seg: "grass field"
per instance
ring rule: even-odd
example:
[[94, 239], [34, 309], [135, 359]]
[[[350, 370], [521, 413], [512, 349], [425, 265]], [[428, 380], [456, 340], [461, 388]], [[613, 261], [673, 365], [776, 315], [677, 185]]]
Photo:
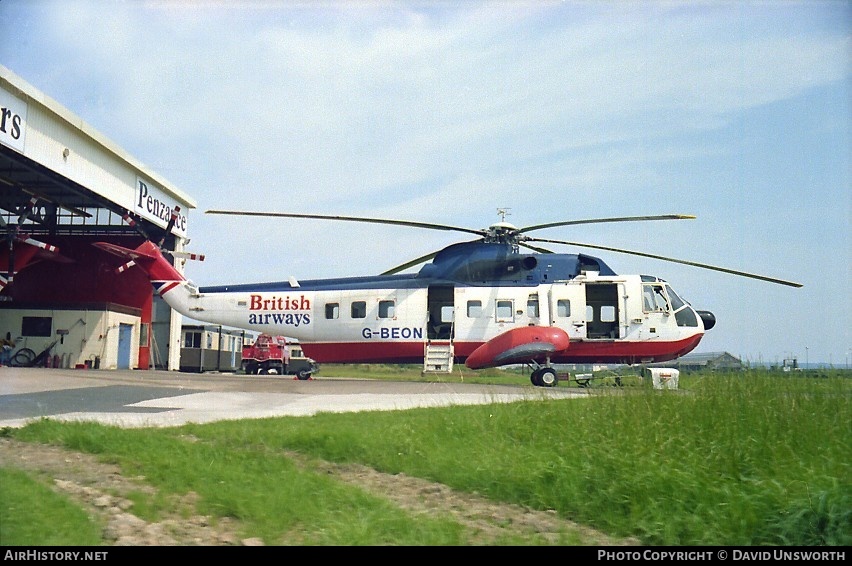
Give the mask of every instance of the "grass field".
[[[450, 518], [424, 520], [389, 502], [335, 481], [320, 471], [294, 465], [292, 454], [339, 463], [361, 464], [386, 473], [426, 478], [460, 491], [552, 512], [617, 537], [633, 536], [646, 545], [798, 545], [845, 546], [852, 543], [851, 419], [852, 381], [843, 371], [789, 373], [751, 370], [734, 374], [682, 375], [677, 392], [641, 387], [601, 387], [589, 398], [347, 414], [323, 414], [141, 430], [43, 420], [19, 429], [0, 430], [3, 436], [35, 443], [56, 444], [118, 464], [126, 476], [142, 476], [160, 495], [139, 497], [131, 511], [147, 518], [166, 512], [174, 496], [195, 492], [200, 513], [238, 520], [245, 535], [261, 538], [265, 544], [358, 545], [471, 545], [472, 535]], [[0, 543], [5, 545], [40, 544], [92, 545], [98, 529], [68, 501], [51, 491], [49, 479], [0, 469]], [[537, 545], [546, 543], [538, 538], [510, 538], [501, 544]], [[26, 528], [7, 528], [25, 508]], [[526, 373], [508, 377], [530, 385]], [[364, 368], [365, 372], [383, 373], [384, 369]]]

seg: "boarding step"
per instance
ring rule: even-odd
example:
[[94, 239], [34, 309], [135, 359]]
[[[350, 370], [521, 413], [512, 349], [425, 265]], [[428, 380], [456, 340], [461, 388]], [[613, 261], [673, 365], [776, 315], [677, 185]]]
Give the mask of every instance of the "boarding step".
[[430, 341], [425, 344], [423, 373], [452, 373], [453, 369], [454, 348], [452, 342], [443, 342]]

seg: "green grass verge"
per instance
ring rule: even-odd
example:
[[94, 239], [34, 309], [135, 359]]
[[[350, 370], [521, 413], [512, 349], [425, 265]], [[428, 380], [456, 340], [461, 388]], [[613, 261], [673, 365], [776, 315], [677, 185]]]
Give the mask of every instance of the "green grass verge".
[[0, 469], [0, 544], [12, 546], [95, 546], [101, 544], [101, 526], [92, 521], [87, 514], [68, 499], [55, 493], [41, 480], [16, 470]]
[[[385, 500], [293, 464], [286, 454], [289, 450], [330, 461], [360, 463], [388, 473], [403, 473], [444, 483], [458, 490], [482, 494], [492, 499], [546, 509], [616, 536], [635, 536], [647, 545], [849, 545], [852, 541], [850, 450], [852, 382], [842, 372], [816, 379], [797, 374], [751, 370], [737, 374], [682, 377], [680, 391], [661, 391], [645, 388], [602, 388], [590, 398], [346, 414], [330, 414], [192, 425], [166, 429], [121, 429], [92, 424], [40, 421], [5, 433], [23, 440], [52, 443], [95, 454], [120, 465], [127, 475], [142, 475], [165, 495], [198, 492], [201, 513], [239, 519], [248, 536], [259, 536], [268, 544], [365, 545], [463, 545], [472, 540], [462, 527], [450, 520], [428, 520], [412, 516]], [[158, 515], [156, 498], [135, 512]], [[510, 540], [505, 544], [541, 544], [539, 540]], [[17, 538], [3, 539], [4, 544], [17, 544]]]

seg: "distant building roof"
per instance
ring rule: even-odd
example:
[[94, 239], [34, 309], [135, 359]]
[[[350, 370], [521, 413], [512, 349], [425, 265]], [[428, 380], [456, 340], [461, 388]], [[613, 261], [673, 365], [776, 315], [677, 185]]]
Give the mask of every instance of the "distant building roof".
[[699, 361], [707, 361], [716, 360], [722, 358], [732, 358], [738, 360], [740, 359], [727, 352], [709, 352], [705, 353], [691, 353], [677, 359], [684, 361], [688, 361], [692, 362]]

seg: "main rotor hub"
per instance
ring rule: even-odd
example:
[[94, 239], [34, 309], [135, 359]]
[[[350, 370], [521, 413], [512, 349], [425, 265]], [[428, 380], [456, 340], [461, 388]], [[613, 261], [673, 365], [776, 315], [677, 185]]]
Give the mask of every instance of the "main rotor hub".
[[507, 222], [497, 222], [487, 228], [484, 240], [487, 243], [503, 243], [516, 244], [520, 238], [520, 234], [518, 228], [512, 224]]

